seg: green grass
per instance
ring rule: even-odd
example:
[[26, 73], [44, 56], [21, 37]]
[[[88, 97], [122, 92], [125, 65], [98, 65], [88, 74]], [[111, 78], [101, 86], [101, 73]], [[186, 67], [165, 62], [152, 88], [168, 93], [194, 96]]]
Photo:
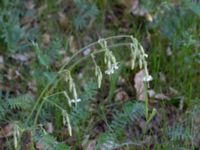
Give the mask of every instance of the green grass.
[[[27, 10], [24, 2], [19, 1], [11, 2], [4, 0], [0, 3], [0, 37], [0, 54], [4, 59], [4, 68], [0, 70], [0, 129], [9, 124], [19, 125], [21, 132], [32, 131], [30, 141], [36, 143], [43, 143], [47, 149], [85, 149], [91, 141], [96, 141], [96, 149], [110, 146], [114, 148], [133, 149], [149, 149], [153, 146], [155, 150], [174, 149], [196, 149], [200, 146], [194, 140], [198, 140], [196, 132], [200, 130], [197, 123], [200, 94], [200, 75], [200, 48], [199, 44], [200, 34], [200, 2], [194, 3], [188, 0], [179, 1], [175, 4], [170, 0], [149, 2], [141, 1], [140, 7], [146, 8], [154, 18], [153, 22], [148, 22], [144, 16], [134, 16], [129, 13], [126, 7], [118, 1], [94, 0], [96, 1], [80, 0], [66, 2], [62, 0], [58, 2], [52, 0], [34, 1], [35, 6], [33, 10]], [[132, 71], [127, 65], [127, 60], [130, 56], [129, 46], [122, 46], [112, 47], [113, 52], [120, 64], [120, 68], [117, 73], [109, 77], [105, 76], [102, 82], [102, 87], [98, 90], [95, 76], [92, 59], [88, 56], [84, 57], [84, 53], [79, 53], [76, 58], [69, 63], [66, 68], [71, 67], [71, 72], [76, 84], [77, 91], [83, 101], [73, 108], [69, 107], [64, 94], [50, 97], [45, 104], [43, 98], [64, 90], [68, 90], [68, 86], [63, 80], [65, 74], [58, 76], [58, 71], [63, 65], [64, 58], [73, 56], [78, 50], [72, 51], [73, 48], [79, 49], [101, 38], [122, 35], [133, 35], [145, 47], [148, 54], [148, 67], [153, 79], [149, 86], [157, 93], [164, 93], [170, 97], [170, 101], [149, 99], [148, 115], [150, 115], [153, 108], [157, 108], [157, 114], [145, 126], [141, 124], [145, 122], [145, 103], [137, 101], [133, 80], [135, 74], [140, 70], [138, 66]], [[67, 124], [63, 126], [62, 110], [67, 110], [71, 122], [73, 134], [70, 138]], [[128, 101], [116, 101], [115, 96], [119, 88], [123, 90], [129, 95]], [[0, 149], [14, 149], [13, 136], [2, 139], [6, 141]], [[21, 25], [22, 18], [27, 15], [35, 19], [27, 29]], [[16, 54], [31, 55], [30, 61], [24, 62], [13, 59]], [[95, 57], [102, 70], [106, 69], [103, 55], [97, 53]], [[108, 45], [130, 42], [125, 39], [109, 41]], [[54, 128], [53, 133], [47, 133], [46, 122], [51, 122]], [[51, 41], [47, 44], [43, 43], [43, 34], [48, 32]], [[19, 149], [23, 146], [23, 135], [17, 139], [19, 146], [15, 149]], [[121, 75], [126, 80], [123, 85], [118, 85], [118, 79]], [[99, 44], [89, 47], [93, 51], [101, 48]], [[171, 49], [172, 55], [167, 55], [167, 48]], [[164, 75], [166, 81], [160, 80], [160, 74]], [[175, 89], [179, 93], [171, 93], [170, 88]], [[183, 109], [179, 109], [183, 97]], [[59, 79], [52, 82], [56, 75]], [[74, 95], [68, 91], [70, 98]], [[37, 43], [38, 47], [32, 43]], [[16, 71], [20, 73], [18, 77]], [[73, 41], [70, 40], [73, 35]], [[124, 12], [121, 16], [120, 12]]]

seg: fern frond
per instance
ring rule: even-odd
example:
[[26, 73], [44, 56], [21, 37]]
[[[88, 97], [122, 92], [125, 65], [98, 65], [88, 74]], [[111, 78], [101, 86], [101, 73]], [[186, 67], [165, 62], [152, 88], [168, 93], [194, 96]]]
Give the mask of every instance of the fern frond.
[[182, 124], [176, 124], [173, 126], [168, 128], [167, 133], [167, 134], [172, 141], [186, 141], [191, 140], [192, 136], [190, 131], [187, 127], [186, 129]]
[[76, 29], [77, 30], [81, 30], [86, 27], [87, 27], [87, 25], [92, 23], [95, 19], [99, 13], [99, 11], [96, 5], [94, 4], [90, 4], [88, 3], [84, 0], [76, 0], [74, 1], [76, 6], [78, 10], [78, 12], [77, 17], [76, 15], [74, 21], [74, 25]]
[[84, 122], [85, 121], [87, 121], [87, 118], [92, 114], [87, 110], [87, 106], [88, 108], [90, 103], [91, 98], [93, 98], [97, 93], [97, 84], [95, 82], [91, 81], [90, 81], [86, 83], [84, 87], [84, 91], [81, 96], [82, 101], [78, 103], [77, 107], [73, 109], [71, 113], [70, 112], [71, 120], [73, 125], [76, 126]]
[[125, 127], [132, 122], [133, 122], [145, 115], [145, 107], [143, 103], [140, 103], [128, 102], [122, 107], [122, 111], [116, 111], [113, 117], [113, 119], [111, 123], [108, 127], [109, 127], [107, 131], [101, 135], [99, 137], [97, 143], [97, 147], [104, 147], [110, 145], [110, 147], [113, 142], [112, 147], [117, 147], [119, 143], [115, 143], [120, 137], [124, 135], [125, 131]]
[[140, 103], [137, 103], [130, 102], [126, 103], [123, 107], [122, 112], [116, 112], [114, 116], [113, 120], [110, 126], [113, 132], [114, 131], [116, 134], [116, 131], [119, 131], [119, 129], [124, 129], [125, 126], [132, 121], [132, 122], [137, 121], [135, 120], [143, 116], [144, 116], [145, 111], [145, 107], [144, 104]]
[[54, 137], [47, 134], [43, 136], [40, 141], [42, 144], [45, 150], [51, 150], [60, 149], [64, 146], [65, 148], [66, 149], [67, 149], [65, 145], [63, 145], [59, 144]]
[[79, 108], [81, 109], [75, 109], [71, 112], [70, 116], [72, 117], [70, 117], [72, 121], [73, 126], [77, 126], [82, 124], [80, 123], [82, 123], [87, 120], [87, 119], [90, 114], [86, 111], [85, 110], [84, 108]]
[[33, 104], [33, 97], [29, 94], [24, 94], [26, 95], [22, 95], [14, 98], [10, 98], [8, 101], [8, 105], [9, 105], [11, 109], [17, 109], [30, 110], [28, 109], [32, 108]]
[[97, 88], [97, 83], [92, 81], [87, 82], [84, 86], [84, 91], [81, 96], [81, 100], [82, 98], [84, 102], [85, 101], [89, 100], [97, 94], [98, 86]]
[[44, 150], [68, 150], [70, 149], [66, 144], [58, 142], [55, 137], [52, 136], [45, 132], [39, 132], [41, 133], [37, 133], [33, 138], [35, 142], [39, 145], [41, 145]]

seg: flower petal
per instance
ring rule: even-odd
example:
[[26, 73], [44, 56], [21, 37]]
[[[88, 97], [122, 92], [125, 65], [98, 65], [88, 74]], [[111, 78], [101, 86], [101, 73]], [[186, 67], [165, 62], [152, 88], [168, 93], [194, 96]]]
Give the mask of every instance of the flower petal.
[[153, 78], [151, 75], [147, 75], [149, 76], [145, 76], [143, 77], [143, 81], [148, 82], [154, 79]]

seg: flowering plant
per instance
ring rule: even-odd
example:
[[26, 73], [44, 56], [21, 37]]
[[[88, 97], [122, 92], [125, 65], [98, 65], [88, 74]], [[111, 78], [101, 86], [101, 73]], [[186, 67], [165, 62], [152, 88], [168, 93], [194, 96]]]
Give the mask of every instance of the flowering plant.
[[[40, 112], [45, 102], [49, 103], [61, 110], [63, 117], [63, 125], [67, 125], [70, 135], [72, 135], [72, 128], [70, 122], [70, 111], [66, 110], [59, 105], [55, 103], [48, 98], [58, 95], [63, 95], [65, 98], [68, 105], [71, 109], [76, 109], [73, 104], [78, 105], [76, 104], [82, 101], [79, 96], [79, 91], [77, 91], [77, 86], [72, 74], [72, 70], [76, 65], [81, 63], [84, 59], [92, 59], [94, 66], [95, 77], [97, 78], [98, 88], [101, 88], [103, 77], [104, 77], [102, 72], [108, 75], [111, 75], [115, 73], [115, 71], [119, 69], [120, 60], [117, 60], [111, 48], [118, 46], [128, 46], [130, 50], [131, 58], [130, 63], [131, 61], [131, 69], [134, 69], [137, 64], [139, 65], [140, 69], [144, 69], [145, 73], [145, 77], [143, 79], [145, 85], [147, 83], [153, 79], [149, 74], [147, 66], [147, 62], [146, 58], [148, 57], [140, 43], [132, 36], [128, 35], [122, 35], [118, 36], [109, 37], [104, 39], [99, 39], [98, 41], [91, 44], [81, 49], [74, 54], [61, 68], [56, 76], [46, 87], [41, 93], [31, 113], [27, 119], [27, 123], [29, 122], [35, 111], [36, 111], [34, 122], [34, 126], [36, 126]], [[79, 58], [77, 61], [73, 62], [77, 56], [86, 50], [91, 47], [97, 46], [98, 45], [102, 48], [88, 54], [83, 57]], [[103, 72], [101, 67], [97, 62], [95, 56], [95, 55], [99, 53], [104, 53], [104, 61], [106, 68]], [[57, 92], [53, 92], [57, 83], [64, 80], [68, 88], [64, 90]], [[108, 44], [108, 41], [112, 40], [113, 41], [117, 39], [122, 39], [124, 38], [129, 40], [129, 42], [125, 43], [124, 42], [111, 45]], [[155, 114], [155, 110], [148, 116], [148, 98], [145, 102], [146, 104], [146, 117], [147, 123]]]

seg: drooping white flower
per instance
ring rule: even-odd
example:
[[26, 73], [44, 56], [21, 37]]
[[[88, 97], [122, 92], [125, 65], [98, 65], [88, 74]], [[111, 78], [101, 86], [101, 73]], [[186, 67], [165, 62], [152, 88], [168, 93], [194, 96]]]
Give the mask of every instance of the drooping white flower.
[[109, 75], [114, 73], [115, 70], [119, 69], [118, 62], [117, 63], [111, 64], [111, 66], [104, 72]]
[[148, 76], [144, 76], [143, 79], [144, 82], [149, 82], [153, 80], [153, 77], [150, 75], [146, 75]]
[[115, 70], [117, 70], [119, 68], [118, 63], [114, 63], [116, 64], [112, 64], [111, 67]]
[[81, 99], [79, 98], [75, 99], [71, 99], [71, 103], [77, 103], [81, 101]]
[[111, 68], [110, 68], [105, 71], [106, 72], [104, 73], [109, 75], [114, 73], [114, 70]]

